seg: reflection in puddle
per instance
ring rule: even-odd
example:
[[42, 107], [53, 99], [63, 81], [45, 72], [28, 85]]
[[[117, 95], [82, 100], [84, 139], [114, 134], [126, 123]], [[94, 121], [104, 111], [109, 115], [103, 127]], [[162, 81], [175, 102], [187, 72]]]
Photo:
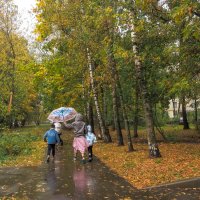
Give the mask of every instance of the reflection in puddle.
[[46, 176], [47, 185], [49, 190], [53, 192], [55, 192], [57, 188], [57, 177], [56, 175], [59, 171], [56, 167], [54, 162], [50, 163], [52, 164], [49, 164], [48, 168], [48, 172]]
[[82, 192], [86, 190], [87, 186], [87, 178], [88, 178], [86, 174], [86, 170], [84, 165], [82, 166], [77, 167], [75, 164], [75, 166], [73, 175], [73, 179], [75, 187], [76, 192]]
[[[93, 196], [95, 193], [95, 184], [96, 186], [95, 176], [93, 176], [91, 175], [95, 173], [90, 174], [91, 168], [93, 166], [89, 165], [79, 165], [75, 163], [73, 174], [74, 190], [74, 197], [76, 197], [78, 199], [86, 199], [86, 197], [91, 196]], [[97, 187], [96, 189], [98, 190]]]

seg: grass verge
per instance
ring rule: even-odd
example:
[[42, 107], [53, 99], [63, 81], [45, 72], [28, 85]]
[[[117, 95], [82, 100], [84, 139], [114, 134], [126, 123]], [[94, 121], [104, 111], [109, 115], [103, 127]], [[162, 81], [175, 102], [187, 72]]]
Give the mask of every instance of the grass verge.
[[45, 144], [42, 139], [44, 133], [47, 128], [47, 127], [27, 127], [25, 128], [21, 128], [13, 130], [6, 131], [0, 134], [0, 166], [32, 166], [39, 165], [41, 162], [44, 155]]

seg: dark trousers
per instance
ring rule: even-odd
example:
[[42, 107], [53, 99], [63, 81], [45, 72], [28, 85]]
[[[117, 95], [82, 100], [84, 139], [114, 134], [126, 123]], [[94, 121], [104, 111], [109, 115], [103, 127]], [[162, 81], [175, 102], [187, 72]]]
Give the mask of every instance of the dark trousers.
[[89, 158], [93, 159], [91, 158], [93, 158], [93, 154], [92, 150], [93, 146], [89, 146], [88, 149], [88, 154]]
[[49, 155], [50, 157], [51, 151], [54, 158], [55, 154], [55, 144], [48, 144], [48, 148], [47, 155]]
[[63, 146], [63, 140], [61, 138], [61, 134], [58, 134], [60, 141], [60, 145]]

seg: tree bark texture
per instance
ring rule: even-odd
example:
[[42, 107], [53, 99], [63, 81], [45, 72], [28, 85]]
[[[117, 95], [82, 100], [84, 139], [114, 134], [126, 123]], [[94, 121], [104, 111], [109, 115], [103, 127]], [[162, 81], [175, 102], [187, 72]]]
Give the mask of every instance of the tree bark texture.
[[199, 130], [198, 121], [198, 105], [196, 96], [195, 95], [194, 103], [194, 107], [195, 117], [194, 115], [195, 126], [196, 130]]
[[136, 70], [136, 77], [138, 77], [138, 82], [140, 90], [142, 95], [144, 108], [145, 114], [146, 123], [147, 131], [147, 135], [149, 150], [149, 156], [153, 158], [161, 156], [156, 139], [155, 134], [153, 119], [153, 112], [147, 88], [146, 83], [144, 76], [145, 69], [144, 68], [142, 65], [141, 59], [139, 55], [138, 48], [139, 41], [138, 40], [137, 35], [135, 31], [135, 23], [133, 19], [135, 17], [133, 11], [133, 14], [131, 22], [132, 22], [131, 27], [131, 37], [133, 44], [134, 62]]
[[[110, 43], [108, 46], [108, 55], [111, 73], [112, 78], [113, 76], [112, 83], [112, 90], [113, 104], [113, 108], [115, 124], [115, 128], [117, 129], [118, 135], [118, 145], [120, 142], [120, 145], [124, 145], [122, 132], [121, 131], [120, 120], [118, 106], [118, 99], [120, 100], [120, 104], [121, 104], [124, 122], [127, 136], [128, 144], [128, 150], [129, 152], [134, 150], [133, 148], [130, 131], [129, 123], [126, 110], [124, 103], [122, 90], [118, 73], [117, 68], [116, 62], [114, 56], [113, 48], [114, 38], [114, 30], [113, 32], [112, 28], [108, 28], [108, 32], [110, 37]], [[117, 88], [119, 88], [119, 95], [118, 97]]]
[[118, 141], [118, 145], [120, 146], [124, 145], [122, 132], [121, 129], [119, 114], [118, 103], [119, 105], [118, 100], [117, 88], [116, 81], [116, 65], [113, 54], [112, 48], [112, 44], [110, 44], [108, 51], [108, 55], [109, 65], [111, 73], [111, 76], [114, 78], [111, 80], [112, 92], [112, 97], [113, 107], [114, 119], [115, 129], [117, 133]]
[[138, 120], [139, 106], [139, 91], [138, 82], [136, 79], [135, 94], [135, 105], [134, 120], [134, 126], [133, 124], [134, 128], [134, 138], [137, 138], [138, 136]]
[[104, 141], [107, 142], [112, 142], [111, 135], [110, 137], [109, 130], [105, 125], [104, 118], [103, 120], [102, 115], [99, 105], [97, 95], [97, 93], [94, 80], [94, 68], [92, 62], [90, 52], [88, 48], [87, 50], [87, 54], [89, 70], [91, 86], [92, 88], [94, 101], [96, 109], [97, 115], [99, 122], [100, 127], [103, 138]]
[[93, 111], [93, 107], [91, 99], [89, 97], [87, 105], [88, 120], [89, 126], [90, 124], [92, 128], [92, 132], [94, 132], [94, 122]]
[[189, 129], [189, 126], [187, 118], [186, 105], [185, 97], [183, 94], [182, 101], [182, 110], [183, 124], [183, 129]]
[[123, 117], [126, 131], [128, 144], [128, 151], [130, 152], [134, 151], [133, 145], [131, 137], [130, 128], [129, 120], [128, 119], [126, 105], [125, 107], [123, 93], [119, 77], [118, 72], [116, 72], [117, 74], [117, 83], [119, 90], [120, 101], [122, 108]]

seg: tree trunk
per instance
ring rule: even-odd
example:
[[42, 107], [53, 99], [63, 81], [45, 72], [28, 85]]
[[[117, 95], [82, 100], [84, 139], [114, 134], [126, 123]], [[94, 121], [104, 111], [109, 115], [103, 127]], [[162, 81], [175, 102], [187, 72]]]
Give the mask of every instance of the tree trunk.
[[87, 94], [87, 102], [85, 98], [86, 104], [86, 112], [87, 120], [87, 124], [91, 125], [92, 129], [93, 132], [94, 130], [94, 122], [93, 109], [93, 105], [91, 95], [91, 84], [90, 84]]
[[112, 113], [111, 128], [112, 129], [110, 130], [115, 131], [115, 126], [114, 121], [113, 117], [114, 119], [114, 114]]
[[135, 14], [133, 10], [133, 16], [131, 20], [131, 36], [133, 44], [133, 51], [135, 60], [136, 76], [137, 78], [138, 76], [138, 82], [140, 90], [142, 95], [144, 107], [145, 115], [147, 130], [147, 135], [149, 150], [149, 155], [151, 158], [160, 157], [161, 157], [160, 151], [159, 150], [158, 145], [156, 141], [155, 133], [153, 119], [153, 113], [149, 96], [148, 94], [146, 82], [144, 76], [144, 67], [142, 66], [141, 59], [138, 52], [138, 47], [139, 41], [135, 31], [135, 22], [132, 20], [135, 19]]
[[114, 36], [114, 32], [113, 27], [111, 27], [108, 25], [109, 23], [107, 25], [107, 32], [109, 37], [109, 41], [107, 51], [108, 61], [109, 65], [109, 69], [111, 73], [111, 77], [113, 77], [109, 80], [111, 80], [112, 93], [113, 117], [118, 140], [118, 146], [120, 146], [124, 145], [122, 131], [121, 132], [121, 127], [119, 113], [119, 106], [117, 90], [117, 80], [116, 75], [117, 77], [116, 70], [116, 62], [114, 58], [113, 48]]
[[119, 114], [118, 104], [118, 100], [116, 84], [116, 65], [113, 54], [112, 47], [112, 40], [108, 50], [108, 55], [109, 65], [111, 73], [111, 75], [113, 78], [111, 83], [112, 87], [112, 97], [113, 107], [114, 119], [115, 129], [117, 133], [118, 141], [118, 145], [120, 146], [124, 145], [122, 132], [121, 129]]
[[118, 100], [116, 92], [116, 87], [115, 85], [113, 89], [112, 87], [112, 94], [113, 106], [114, 120], [115, 126], [115, 130], [117, 133], [118, 142], [118, 146], [120, 146], [124, 145], [122, 132], [121, 129], [119, 114], [118, 105]]
[[[149, 156], [152, 157], [158, 157], [162, 156], [160, 154], [156, 140], [154, 127], [153, 118], [153, 114], [151, 105], [149, 100], [147, 96], [146, 95], [146, 91], [144, 91], [144, 97], [143, 96], [144, 104], [145, 115], [147, 130], [147, 136], [149, 148]], [[144, 90], [144, 88], [142, 89]]]
[[92, 128], [92, 132], [94, 132], [94, 124], [93, 111], [93, 107], [91, 99], [89, 97], [88, 102], [88, 109], [87, 107], [88, 111], [88, 120], [89, 126], [90, 124]]
[[[118, 73], [116, 68], [116, 64], [113, 68], [113, 69], [115, 76], [113, 76], [116, 84], [117, 84], [117, 85], [119, 89], [119, 95], [120, 103], [122, 107], [122, 111], [124, 122], [126, 132], [127, 136], [128, 144], [128, 150], [129, 152], [134, 151], [132, 140], [131, 138], [130, 127], [127, 115], [126, 107], [124, 103], [123, 93], [122, 90], [120, 81]], [[112, 53], [113, 58], [112, 56], [112, 58], [114, 62], [114, 57]]]
[[194, 111], [195, 115], [194, 115], [195, 129], [198, 130], [199, 129], [198, 122], [198, 105], [196, 96], [195, 95], [194, 104]]
[[103, 118], [102, 119], [102, 114], [100, 110], [99, 104], [98, 102], [97, 93], [94, 80], [94, 71], [90, 53], [88, 48], [87, 50], [88, 64], [89, 68], [90, 80], [93, 93], [93, 96], [96, 109], [97, 115], [99, 122], [100, 127], [103, 138], [104, 141], [107, 142], [112, 142], [112, 141], [111, 137], [109, 133], [109, 129], [105, 126], [105, 122]]
[[178, 103], [178, 108], [177, 113], [180, 118], [180, 111], [181, 105], [180, 100], [176, 103]]
[[118, 138], [118, 145], [124, 145], [122, 132], [121, 131], [120, 120], [119, 115], [118, 104], [117, 85], [119, 89], [119, 97], [122, 108], [123, 117], [126, 131], [127, 135], [128, 143], [128, 151], [132, 151], [134, 150], [133, 148], [130, 131], [129, 123], [127, 115], [125, 106], [124, 104], [123, 95], [120, 82], [115, 60], [113, 50], [113, 40], [114, 42], [113, 35], [114, 31], [113, 30], [108, 28], [108, 32], [110, 37], [110, 43], [108, 47], [108, 55], [111, 73], [112, 77], [113, 77], [112, 82], [112, 88], [113, 106], [114, 117], [115, 125], [116, 130], [117, 128]]
[[101, 89], [102, 103], [103, 112], [102, 116], [105, 120], [105, 124], [107, 127], [108, 123], [107, 119], [108, 115], [107, 117], [108, 112], [107, 109], [107, 105], [105, 91], [106, 90], [105, 87], [102, 86]]
[[[10, 49], [7, 53], [8, 55], [6, 56], [10, 59], [7, 60], [7, 66], [10, 67], [10, 84], [7, 86], [10, 88], [10, 92], [12, 95], [12, 100], [10, 105], [8, 105], [8, 110], [9, 121], [11, 121], [11, 125], [10, 126], [11, 128], [15, 126], [13, 126], [14, 121], [13, 120], [15, 117], [15, 110], [13, 109], [11, 109], [15, 107], [15, 102], [16, 102], [15, 98], [16, 92], [15, 85], [16, 69], [16, 65], [15, 61], [16, 59], [16, 55], [14, 47], [14, 42], [12, 37], [12, 33], [9, 31], [10, 27], [6, 27], [6, 31], [4, 31], [5, 35], [6, 35], [7, 41], [9, 45]], [[9, 23], [6, 25], [7, 26]]]
[[183, 129], [189, 129], [189, 126], [187, 118], [186, 106], [185, 97], [183, 94], [182, 101], [182, 110], [183, 124]]
[[84, 84], [84, 80], [83, 82], [84, 78], [83, 76], [82, 84], [83, 88], [83, 94], [84, 108], [84, 113], [86, 124], [90, 123], [89, 122], [88, 118], [88, 114], [87, 103], [90, 101], [88, 100], [89, 94], [87, 98], [87, 92]]
[[130, 127], [127, 115], [127, 110], [125, 105], [124, 102], [123, 94], [120, 81], [118, 73], [116, 71], [117, 75], [117, 84], [119, 89], [120, 101], [122, 108], [124, 122], [127, 136], [128, 144], [128, 151], [130, 152], [134, 151], [133, 145], [130, 132]]
[[134, 121], [134, 126], [133, 124], [134, 128], [134, 138], [137, 138], [138, 136], [138, 120], [139, 106], [139, 92], [138, 81], [136, 80], [135, 95], [135, 106]]

